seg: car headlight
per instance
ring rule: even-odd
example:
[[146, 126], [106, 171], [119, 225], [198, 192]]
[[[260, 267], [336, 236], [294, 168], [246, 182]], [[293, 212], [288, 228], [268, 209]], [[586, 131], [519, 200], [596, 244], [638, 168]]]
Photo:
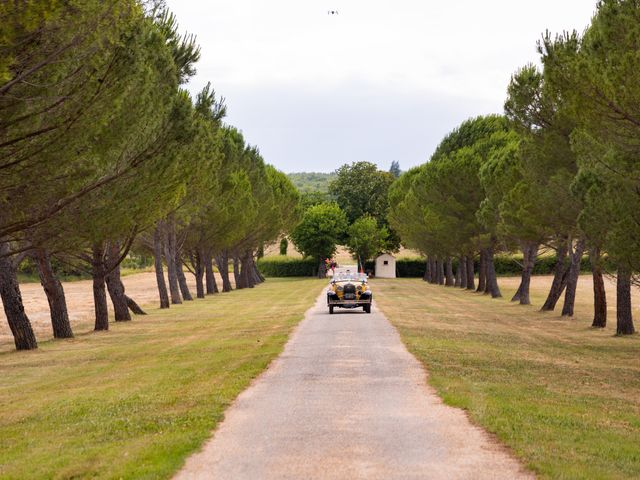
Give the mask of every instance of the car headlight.
[[339, 292], [343, 291], [343, 287], [342, 286], [338, 286], [337, 288], [337, 292], [338, 290]]

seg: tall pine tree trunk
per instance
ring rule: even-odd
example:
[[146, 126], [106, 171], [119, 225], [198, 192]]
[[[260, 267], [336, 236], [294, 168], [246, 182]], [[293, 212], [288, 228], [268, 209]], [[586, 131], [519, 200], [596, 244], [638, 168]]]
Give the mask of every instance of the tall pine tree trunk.
[[547, 298], [541, 310], [544, 311], [553, 311], [566, 286], [568, 267], [566, 264], [566, 259], [568, 251], [566, 241], [562, 241], [557, 251], [557, 257], [553, 281]]
[[60, 339], [65, 338], [73, 338], [72, 328], [70, 323], [64, 290], [62, 284], [57, 277], [52, 267], [50, 257], [48, 253], [45, 249], [38, 249], [34, 252], [34, 256], [37, 263], [40, 280], [47, 297], [50, 311], [51, 321], [54, 338]]
[[205, 256], [202, 249], [198, 249], [195, 256], [194, 269], [196, 284], [196, 297], [201, 299], [205, 297], [205, 287], [204, 283], [205, 267]]
[[431, 258], [431, 274], [430, 283], [433, 284], [437, 284], [438, 282], [439, 269], [437, 260], [435, 258]]
[[255, 284], [259, 284], [264, 282], [265, 280], [264, 276], [260, 272], [256, 261], [252, 259], [252, 269], [254, 277], [255, 281], [254, 279]]
[[567, 277], [565, 298], [562, 311], [562, 316], [573, 316], [574, 312], [575, 299], [578, 281], [580, 273], [581, 261], [584, 251], [585, 245], [585, 241], [581, 239], [576, 242], [575, 248], [571, 256], [571, 263]]
[[530, 289], [531, 279], [536, 260], [538, 255], [539, 245], [537, 242], [532, 242], [527, 245], [527, 254], [524, 260], [523, 270], [522, 274], [520, 290], [519, 303], [522, 305], [530, 305]]
[[518, 301], [522, 305], [530, 305], [530, 284], [531, 278], [537, 257], [539, 246], [536, 242], [524, 242], [522, 245], [523, 257], [523, 261], [520, 285], [517, 290], [511, 301]]
[[250, 251], [245, 253], [242, 257], [241, 262], [241, 279], [243, 283], [246, 288], [254, 288], [255, 284], [253, 272], [253, 255]]
[[206, 293], [207, 295], [214, 294], [219, 292], [212, 263], [213, 260], [212, 255], [210, 250], [205, 250], [204, 259], [205, 275]]
[[425, 263], [425, 272], [423, 276], [423, 281], [428, 282], [430, 278], [431, 273], [430, 268], [430, 261], [428, 257]]
[[154, 231], [153, 242], [154, 266], [157, 286], [158, 288], [160, 303], [160, 308], [165, 309], [170, 307], [169, 298], [164, 276], [162, 254], [163, 256], [162, 229], [162, 222], [158, 222]]
[[318, 278], [322, 279], [326, 278], [327, 272], [327, 268], [326, 263], [322, 257], [319, 257], [318, 272]]
[[607, 305], [605, 285], [603, 275], [603, 271], [601, 263], [601, 251], [599, 247], [590, 247], [589, 252], [593, 280], [594, 300], [594, 317], [592, 327], [597, 328], [605, 328], [607, 320]]
[[466, 270], [467, 276], [467, 284], [466, 288], [469, 290], [475, 290], [475, 279], [474, 264], [474, 260], [473, 256], [467, 256], [467, 266]]
[[176, 249], [175, 261], [176, 275], [177, 275], [179, 287], [183, 298], [186, 301], [193, 301], [193, 298], [190, 292], [187, 282], [186, 277], [183, 270], [182, 259], [182, 255], [180, 249]]
[[[106, 276], [105, 279], [109, 295], [113, 304], [115, 321], [118, 322], [127, 321], [131, 321], [124, 285], [121, 280], [120, 273], [120, 265], [116, 265]], [[119, 257], [119, 249], [117, 243], [109, 243], [109, 257], [112, 262]]]
[[104, 262], [104, 246], [101, 244], [95, 244], [92, 249], [92, 268], [93, 290], [95, 317], [95, 325], [94, 329], [97, 331], [105, 331], [109, 329], [107, 298], [105, 284], [106, 270]]
[[487, 274], [486, 253], [484, 249], [480, 251], [479, 267], [478, 276], [478, 286], [476, 291], [481, 293], [487, 291]]
[[229, 275], [228, 252], [226, 251], [222, 252], [217, 256], [216, 261], [222, 280], [222, 292], [231, 292], [232, 288]]
[[467, 270], [468, 262], [466, 256], [461, 256], [459, 260], [459, 264], [458, 269], [460, 272], [460, 288], [467, 289], [468, 283], [468, 275]]
[[462, 278], [461, 273], [461, 262], [459, 257], [458, 259], [457, 266], [455, 271], [454, 286], [454, 287], [459, 288], [461, 287]]
[[454, 284], [455, 282], [454, 278], [452, 262], [452, 258], [451, 257], [447, 257], [446, 264], [446, 280], [445, 285], [450, 287], [455, 285]]
[[616, 331], [617, 335], [630, 335], [635, 333], [632, 314], [631, 291], [631, 273], [627, 266], [619, 266], [617, 273], [617, 326]]
[[172, 304], [182, 304], [175, 259], [177, 252], [175, 225], [172, 217], [170, 215], [165, 222], [165, 233], [164, 250], [165, 262], [167, 266], [169, 288]]
[[[240, 275], [240, 261], [237, 254], [235, 252], [233, 255], [233, 272], [234, 280], [236, 287], [236, 289], [241, 289], [245, 288]], [[320, 277], [323, 278], [325, 277]]]
[[490, 247], [485, 250], [485, 260], [486, 290], [491, 294], [492, 298], [500, 298], [502, 297], [497, 280], [497, 277], [495, 269], [494, 256], [494, 251], [493, 247]]
[[0, 241], [0, 295], [5, 313], [9, 326], [14, 338], [14, 342], [17, 350], [31, 350], [37, 348], [37, 342], [30, 322], [25, 312], [17, 277], [17, 266], [8, 254], [10, 249], [9, 243], [4, 241]]
[[444, 263], [443, 261], [440, 257], [437, 261], [437, 281], [438, 285], [444, 285], [445, 283], [445, 278]]

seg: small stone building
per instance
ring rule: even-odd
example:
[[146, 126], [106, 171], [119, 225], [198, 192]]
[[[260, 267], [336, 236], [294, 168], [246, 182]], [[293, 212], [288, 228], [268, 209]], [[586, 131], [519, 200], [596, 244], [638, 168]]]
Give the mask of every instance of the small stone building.
[[375, 276], [378, 278], [396, 278], [396, 259], [393, 255], [389, 254], [383, 254], [376, 258], [375, 271]]

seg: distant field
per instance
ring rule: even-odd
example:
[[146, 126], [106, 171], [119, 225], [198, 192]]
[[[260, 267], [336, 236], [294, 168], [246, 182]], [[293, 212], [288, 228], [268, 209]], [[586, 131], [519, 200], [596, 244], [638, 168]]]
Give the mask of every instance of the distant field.
[[[615, 337], [615, 301], [613, 285], [608, 284], [610, 325], [603, 331], [590, 328], [592, 316], [591, 284], [589, 276], [582, 276], [579, 285], [575, 319], [561, 318], [559, 314], [538, 312], [551, 281], [551, 277], [533, 277], [532, 300], [536, 306], [523, 306], [456, 289], [430, 285], [417, 279], [376, 280], [372, 282], [378, 305], [397, 328], [409, 349], [429, 370], [429, 380], [446, 403], [466, 409], [473, 421], [493, 433], [542, 478], [591, 479], [621, 479], [640, 478], [640, 335], [623, 338]], [[507, 300], [517, 288], [518, 278], [501, 278], [500, 283]], [[636, 328], [640, 327], [640, 311], [635, 308]], [[634, 304], [640, 299], [636, 290]]]
[[288, 174], [288, 177], [300, 192], [305, 193], [318, 192], [327, 193], [329, 183], [337, 176], [333, 173], [302, 172], [300, 173], [292, 173]]
[[256, 288], [212, 296], [165, 310], [153, 309], [148, 317], [136, 317], [133, 322], [114, 324], [111, 331], [81, 335], [72, 340], [43, 342], [37, 352], [0, 352], [0, 479], [125, 478], [170, 478], [187, 456], [197, 450], [222, 418], [224, 410], [281, 351], [290, 333], [325, 285], [322, 280], [270, 279]]

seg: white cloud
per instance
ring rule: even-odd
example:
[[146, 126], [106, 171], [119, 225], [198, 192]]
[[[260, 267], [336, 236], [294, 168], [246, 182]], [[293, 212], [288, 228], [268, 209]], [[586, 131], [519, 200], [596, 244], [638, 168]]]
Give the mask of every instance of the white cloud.
[[[197, 90], [210, 79], [217, 91], [227, 98], [230, 110], [229, 121], [243, 130], [250, 142], [258, 144], [267, 161], [285, 170], [332, 170], [345, 161], [367, 159], [385, 166], [395, 158], [405, 168], [424, 161], [445, 132], [470, 115], [501, 111], [505, 89], [512, 71], [538, 58], [534, 46], [544, 30], [584, 29], [594, 9], [595, 0], [540, 0], [535, 2], [508, 0], [395, 1], [373, 0], [235, 0], [231, 1], [169, 0], [168, 4], [177, 15], [181, 28], [197, 35], [203, 55], [191, 88]], [[332, 130], [334, 141], [320, 142], [313, 131]], [[405, 138], [404, 132], [425, 132], [426, 142], [419, 138]], [[338, 9], [340, 15], [327, 15], [328, 10]]]

